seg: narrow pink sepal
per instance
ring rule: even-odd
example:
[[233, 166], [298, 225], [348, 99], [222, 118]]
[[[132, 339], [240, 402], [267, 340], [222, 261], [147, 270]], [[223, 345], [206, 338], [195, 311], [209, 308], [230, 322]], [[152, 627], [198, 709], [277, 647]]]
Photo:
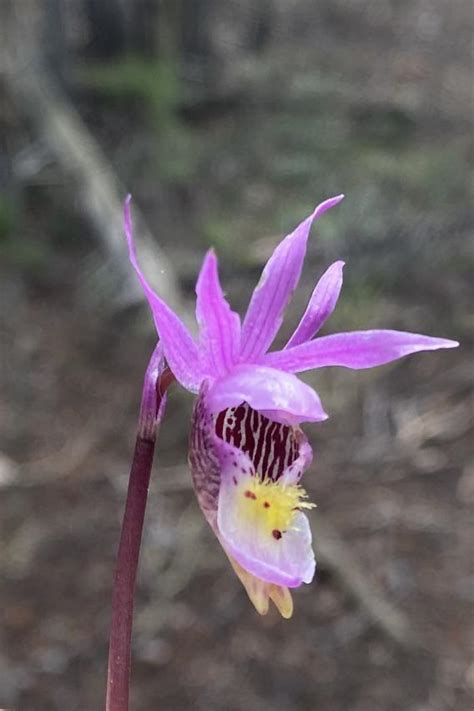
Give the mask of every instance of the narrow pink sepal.
[[200, 344], [203, 351], [203, 367], [213, 378], [227, 373], [237, 361], [240, 353], [240, 318], [238, 314], [232, 311], [223, 294], [218, 275], [218, 267], [216, 255], [211, 249], [206, 255], [197, 281], [196, 288], [197, 299], [196, 304], [196, 315], [200, 330]]
[[369, 368], [385, 364], [416, 352], [458, 347], [458, 342], [446, 339], [436, 338], [407, 332], [391, 330], [368, 330], [336, 334], [316, 339], [288, 349], [267, 354], [262, 361], [267, 366], [292, 373], [328, 366], [339, 366], [355, 369]]
[[166, 359], [176, 379], [187, 389], [197, 393], [202, 377], [202, 371], [199, 351], [190, 333], [182, 321], [172, 310], [154, 291], [148, 283], [139, 266], [134, 242], [130, 207], [131, 199], [130, 194], [125, 201], [124, 210], [124, 225], [130, 260], [137, 274], [152, 312], [155, 323], [163, 348]]
[[299, 280], [306, 251], [307, 240], [313, 221], [321, 216], [329, 209], [341, 201], [344, 197], [340, 195], [323, 202], [290, 234], [278, 245], [264, 268], [260, 280], [253, 293], [242, 327], [242, 341], [241, 362], [253, 362], [265, 353], [273, 341], [282, 323], [284, 311]]
[[296, 346], [313, 338], [333, 312], [337, 303], [342, 286], [343, 280], [343, 268], [345, 263], [342, 261], [337, 261], [330, 266], [319, 280], [312, 294], [305, 312], [298, 326], [285, 347], [287, 349]]
[[157, 386], [160, 376], [162, 376], [166, 368], [166, 364], [163, 352], [163, 348], [161, 342], [159, 342], [153, 352], [146, 370], [143, 387], [140, 411], [138, 430], [139, 436], [146, 440], [154, 441], [156, 436], [156, 432], [162, 418], [166, 404], [166, 391], [162, 395], [157, 392]]
[[[301, 512], [296, 513], [291, 526], [278, 541], [265, 527], [254, 527], [249, 525], [242, 513], [242, 500], [245, 496], [246, 482], [250, 484], [255, 473], [252, 462], [246, 454], [233, 446], [222, 443], [218, 449], [221, 467], [221, 482], [219, 492], [217, 518], [218, 536], [221, 543], [226, 550], [243, 568], [256, 577], [267, 582], [288, 587], [297, 587], [304, 583], [310, 583], [313, 578], [316, 566], [312, 546], [312, 536], [307, 516]], [[306, 468], [307, 462], [295, 461], [293, 468]], [[302, 456], [306, 460], [309, 454], [305, 451]], [[292, 476], [283, 476], [290, 483]], [[249, 505], [260, 505], [257, 500]]]

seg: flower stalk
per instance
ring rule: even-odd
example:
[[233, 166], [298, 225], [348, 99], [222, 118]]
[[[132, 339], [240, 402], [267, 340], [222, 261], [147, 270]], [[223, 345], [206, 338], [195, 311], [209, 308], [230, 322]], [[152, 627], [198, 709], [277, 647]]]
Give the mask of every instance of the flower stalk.
[[174, 379], [173, 373], [165, 366], [160, 343], [153, 353], [146, 372], [141, 404], [139, 423], [130, 475], [117, 559], [113, 589], [107, 682], [106, 711], [128, 711], [131, 661], [131, 642], [135, 585], [150, 478], [158, 426], [162, 416], [166, 402], [166, 390]]

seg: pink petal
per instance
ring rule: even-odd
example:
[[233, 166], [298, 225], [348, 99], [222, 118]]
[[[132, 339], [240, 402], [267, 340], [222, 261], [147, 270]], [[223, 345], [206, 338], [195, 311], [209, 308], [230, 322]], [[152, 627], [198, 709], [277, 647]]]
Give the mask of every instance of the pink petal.
[[319, 338], [285, 350], [267, 354], [263, 360], [265, 365], [291, 372], [298, 372], [326, 366], [339, 366], [355, 369], [370, 368], [390, 362], [415, 352], [457, 347], [459, 344], [455, 341], [394, 330], [369, 330], [336, 334]]
[[289, 235], [278, 245], [264, 268], [261, 278], [254, 291], [242, 327], [242, 346], [241, 361], [253, 361], [267, 351], [280, 327], [283, 319], [283, 313], [299, 280], [306, 250], [307, 240], [312, 223], [327, 210], [341, 201], [344, 196], [340, 195], [325, 201]]
[[287, 349], [296, 346], [313, 338], [334, 310], [340, 293], [343, 281], [343, 268], [345, 263], [342, 261], [337, 261], [328, 268], [318, 282], [312, 294], [305, 312], [298, 326], [285, 347]]
[[265, 411], [267, 416], [276, 421], [285, 424], [294, 424], [304, 421], [321, 421], [327, 419], [319, 398], [314, 390], [291, 374], [263, 366], [243, 364], [235, 367], [230, 374], [219, 379], [210, 388], [207, 398], [208, 406], [212, 412], [216, 413], [246, 401], [255, 410]]
[[229, 305], [224, 296], [220, 285], [217, 268], [217, 259], [213, 251], [209, 251], [204, 260], [196, 287], [197, 298], [196, 309], [196, 315], [200, 330], [201, 346], [208, 365], [208, 372], [214, 376], [224, 375], [236, 363], [240, 352], [240, 317], [230, 309]]
[[191, 335], [184, 324], [166, 303], [155, 293], [146, 280], [138, 264], [134, 242], [130, 208], [131, 196], [127, 197], [124, 208], [124, 225], [129, 251], [129, 257], [140, 281], [151, 309], [157, 330], [161, 340], [166, 359], [177, 380], [187, 389], [197, 393], [202, 377], [202, 371], [199, 352]]
[[245, 507], [261, 505], [259, 501], [253, 501], [245, 496], [246, 482], [250, 483], [254, 474], [253, 466], [246, 454], [235, 448], [228, 445], [221, 456], [221, 482], [218, 502], [217, 521], [219, 539], [226, 550], [244, 569], [258, 578], [268, 582], [289, 587], [296, 587], [313, 579], [315, 567], [311, 533], [307, 517], [301, 512], [296, 513], [290, 528], [277, 540], [269, 531], [263, 516], [261, 525], [258, 520], [249, 524], [245, 514]]

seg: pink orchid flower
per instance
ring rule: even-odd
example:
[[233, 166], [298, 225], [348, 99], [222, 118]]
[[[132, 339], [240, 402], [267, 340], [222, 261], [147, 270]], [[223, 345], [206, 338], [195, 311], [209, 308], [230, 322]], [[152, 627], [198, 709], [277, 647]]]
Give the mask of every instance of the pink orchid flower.
[[300, 322], [283, 350], [268, 352], [282, 324], [284, 311], [300, 278], [311, 224], [343, 199], [341, 194], [320, 204], [273, 252], [254, 291], [243, 322], [230, 307], [219, 283], [217, 259], [212, 249], [206, 255], [196, 285], [196, 316], [200, 335], [196, 341], [182, 321], [149, 285], [139, 267], [133, 240], [129, 197], [125, 207], [125, 225], [130, 258], [147, 297], [168, 367], [182, 386], [198, 395], [192, 419], [189, 460], [198, 501], [203, 512], [258, 612], [265, 615], [271, 599], [284, 617], [292, 616], [293, 607], [290, 589], [312, 581], [316, 569], [310, 526], [305, 511], [313, 507], [300, 483], [303, 473], [312, 462], [312, 450], [299, 424], [327, 419], [318, 394], [294, 374], [325, 366], [340, 366], [352, 369], [372, 368], [416, 352], [457, 347], [456, 341], [393, 330], [355, 331], [314, 338], [334, 309], [341, 290], [344, 261], [332, 263], [316, 285]]

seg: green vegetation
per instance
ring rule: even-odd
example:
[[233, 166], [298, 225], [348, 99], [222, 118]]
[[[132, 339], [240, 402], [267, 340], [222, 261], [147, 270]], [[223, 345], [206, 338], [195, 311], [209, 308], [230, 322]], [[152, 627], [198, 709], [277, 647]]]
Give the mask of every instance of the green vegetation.
[[106, 97], [120, 101], [141, 100], [150, 111], [157, 126], [162, 126], [170, 121], [180, 100], [181, 92], [175, 69], [170, 63], [155, 59], [148, 59], [137, 56], [130, 55], [110, 64], [103, 64], [89, 65], [82, 73], [82, 80], [87, 87], [98, 91]]
[[176, 183], [180, 183], [192, 178], [196, 171], [198, 154], [192, 133], [184, 124], [177, 113], [182, 100], [182, 87], [172, 62], [154, 58], [150, 59], [129, 55], [111, 64], [101, 64], [89, 66], [82, 72], [82, 80], [86, 87], [97, 91], [104, 97], [114, 101], [130, 103], [143, 106], [148, 114], [156, 136], [156, 161], [158, 176], [163, 180]]
[[16, 211], [13, 202], [7, 198], [7, 196], [0, 194], [0, 244], [6, 241], [9, 237], [16, 221]]

